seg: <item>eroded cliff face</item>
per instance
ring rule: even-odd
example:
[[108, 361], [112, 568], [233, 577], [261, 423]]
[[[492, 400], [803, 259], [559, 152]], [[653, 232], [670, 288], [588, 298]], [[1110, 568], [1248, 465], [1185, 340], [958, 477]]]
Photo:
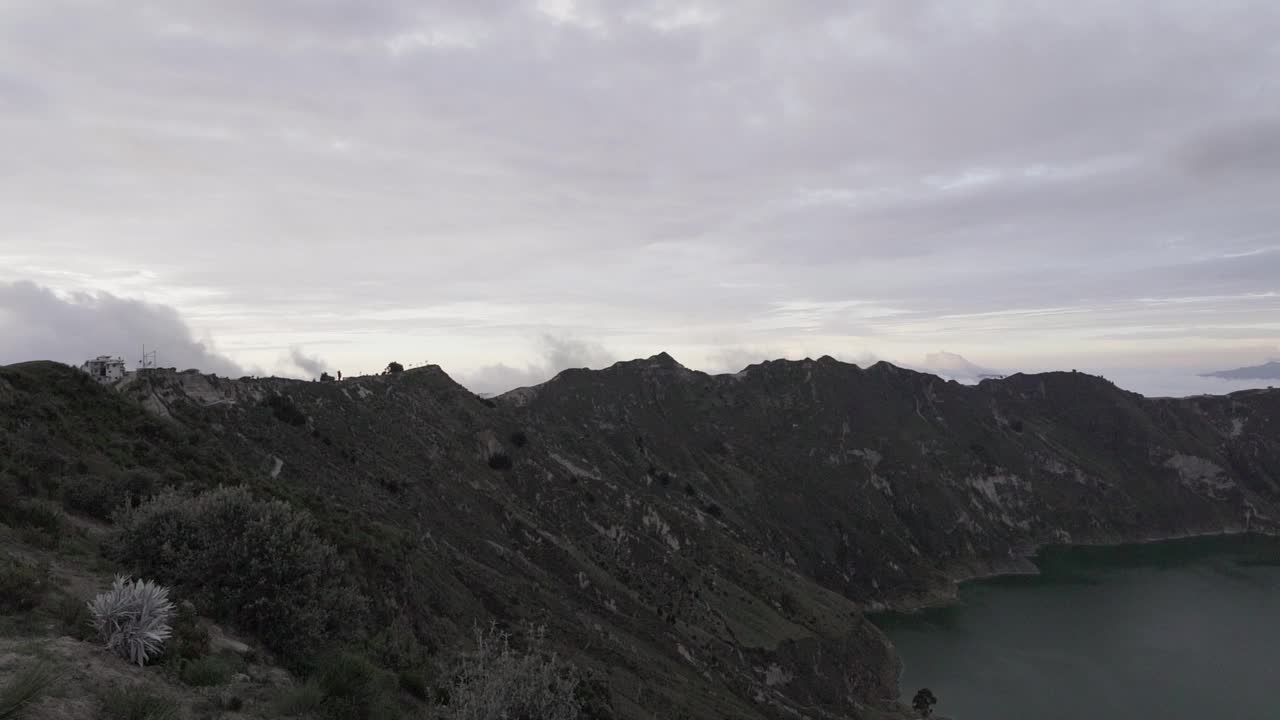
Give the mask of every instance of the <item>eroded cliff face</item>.
[[1043, 542], [1109, 542], [1238, 530], [1277, 531], [1280, 506], [1280, 391], [1175, 400], [1146, 399], [1084, 374], [1050, 373], [963, 386], [882, 363], [865, 369], [828, 359], [767, 362], [734, 375], [707, 376], [660, 355], [598, 371], [568, 370], [549, 382], [485, 402], [433, 367], [334, 384], [271, 380], [228, 380], [159, 371], [119, 385], [118, 402], [140, 404], [229, 460], [227, 475], [312, 509], [351, 553], [383, 621], [435, 648], [462, 640], [475, 622], [544, 623], [559, 644], [608, 680], [615, 715], [624, 718], [869, 718], [896, 715], [896, 659], [884, 636], [862, 616], [867, 609], [908, 607], [948, 596], [956, 579], [1026, 567], [1025, 554]]

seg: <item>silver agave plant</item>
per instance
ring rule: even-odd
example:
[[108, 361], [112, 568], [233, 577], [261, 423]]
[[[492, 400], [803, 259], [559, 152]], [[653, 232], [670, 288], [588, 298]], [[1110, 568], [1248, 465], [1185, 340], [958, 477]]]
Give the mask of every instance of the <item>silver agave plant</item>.
[[176, 606], [169, 600], [169, 589], [151, 581], [135, 580], [118, 576], [109, 591], [98, 594], [88, 605], [98, 636], [115, 655], [141, 666], [160, 653], [164, 643], [171, 635], [171, 623]]

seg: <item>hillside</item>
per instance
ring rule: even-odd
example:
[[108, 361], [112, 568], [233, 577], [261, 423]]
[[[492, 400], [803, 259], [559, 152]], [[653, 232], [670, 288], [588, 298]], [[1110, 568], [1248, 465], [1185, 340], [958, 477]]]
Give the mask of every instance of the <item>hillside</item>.
[[0, 471], [30, 493], [55, 498], [71, 479], [147, 470], [162, 484], [195, 489], [238, 483], [311, 512], [347, 562], [370, 605], [360, 642], [383, 663], [409, 654], [443, 659], [466, 642], [475, 624], [545, 625], [552, 642], [584, 668], [601, 697], [600, 715], [621, 718], [897, 718], [895, 653], [863, 611], [936, 602], [952, 594], [956, 579], [1028, 567], [1024, 556], [1040, 543], [1116, 541], [1280, 528], [1280, 391], [1249, 391], [1222, 397], [1149, 400], [1082, 373], [1018, 375], [969, 387], [881, 363], [865, 369], [828, 359], [766, 362], [730, 376], [689, 371], [664, 354], [595, 371], [568, 370], [543, 385], [481, 400], [432, 365], [392, 376], [355, 378], [336, 384], [153, 371], [104, 389], [63, 365], [34, 363], [0, 368]]

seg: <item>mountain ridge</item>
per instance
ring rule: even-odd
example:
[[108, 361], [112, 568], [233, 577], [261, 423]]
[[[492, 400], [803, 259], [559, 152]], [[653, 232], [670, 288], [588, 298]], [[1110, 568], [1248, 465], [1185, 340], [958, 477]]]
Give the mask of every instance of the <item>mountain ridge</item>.
[[[596, 370], [566, 370], [547, 382], [482, 400], [437, 366], [328, 383], [152, 371], [131, 377], [110, 390], [87, 384], [70, 367], [0, 367], [0, 416], [28, 432], [68, 438], [58, 456], [40, 459], [51, 475], [107, 462], [118, 440], [103, 440], [105, 423], [78, 406], [119, 414], [139, 407], [188, 438], [222, 470], [189, 482], [242, 484], [312, 511], [355, 566], [365, 587], [377, 589], [374, 627], [396, 627], [425, 646], [445, 648], [460, 642], [474, 622], [543, 623], [565, 651], [606, 679], [618, 718], [900, 717], [895, 652], [863, 613], [941, 602], [967, 577], [1027, 569], [1026, 555], [1039, 545], [1055, 542], [1116, 542], [1199, 533], [1277, 530], [1280, 513], [1280, 391], [1247, 391], [1219, 397], [1149, 399], [1082, 372], [1019, 374], [970, 386], [880, 362], [866, 368], [828, 358], [760, 362], [734, 374], [707, 375], [662, 353]], [[139, 429], [116, 434], [167, 464], [170, 450]], [[56, 401], [62, 410], [28, 417], [33, 403]]]

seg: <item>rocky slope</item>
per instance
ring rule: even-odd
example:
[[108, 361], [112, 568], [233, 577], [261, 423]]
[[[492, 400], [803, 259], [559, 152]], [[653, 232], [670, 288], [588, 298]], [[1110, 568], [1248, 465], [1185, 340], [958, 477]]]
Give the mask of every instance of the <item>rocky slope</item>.
[[435, 367], [334, 383], [222, 378], [160, 371], [133, 377], [111, 390], [95, 387], [67, 368], [29, 364], [0, 370], [0, 447], [10, 459], [1, 468], [51, 476], [133, 465], [166, 470], [174, 483], [243, 482], [312, 510], [351, 560], [374, 603], [375, 625], [436, 653], [457, 643], [476, 622], [539, 623], [607, 688], [613, 715], [620, 718], [866, 718], [898, 716], [895, 655], [884, 638], [862, 615], [867, 609], [908, 607], [945, 598], [959, 578], [1026, 567], [1025, 554], [1048, 542], [1106, 542], [1280, 527], [1280, 391], [1249, 391], [1222, 397], [1149, 400], [1082, 373], [1023, 374], [968, 387], [882, 363], [865, 369], [831, 360], [774, 361], [721, 377], [690, 371], [665, 354], [596, 371], [569, 370], [547, 383], [483, 401]]

